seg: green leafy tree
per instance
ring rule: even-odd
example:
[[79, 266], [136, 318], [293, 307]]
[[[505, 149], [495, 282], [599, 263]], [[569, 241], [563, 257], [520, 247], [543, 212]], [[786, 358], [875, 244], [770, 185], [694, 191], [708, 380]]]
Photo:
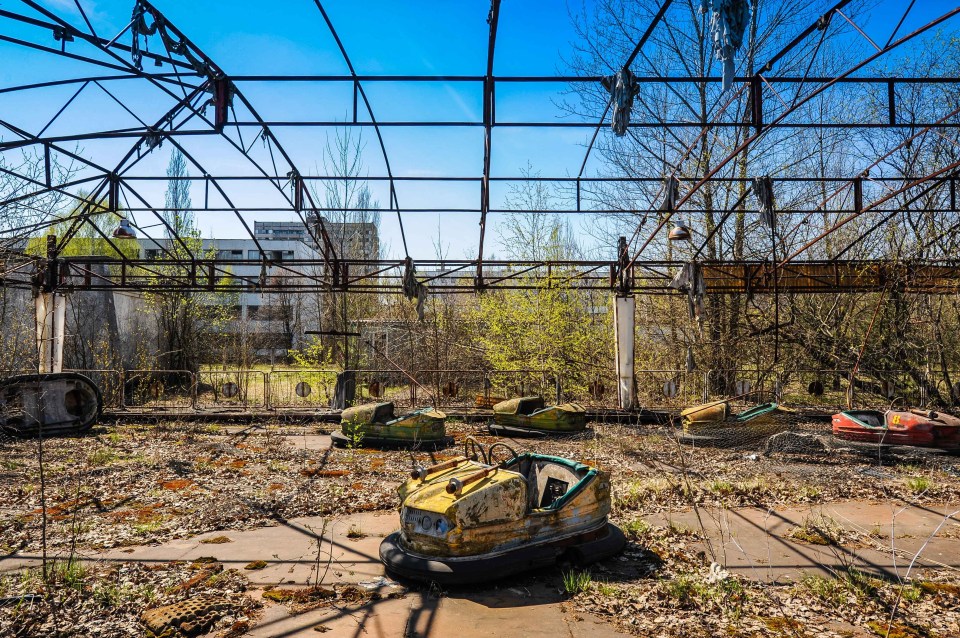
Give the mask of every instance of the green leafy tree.
[[[472, 321], [477, 325], [476, 338], [484, 351], [487, 364], [494, 370], [541, 369], [563, 378], [567, 394], [581, 395], [593, 380], [612, 369], [611, 336], [611, 316], [607, 302], [608, 294], [565, 288], [576, 273], [562, 268], [553, 268], [548, 277], [534, 276], [517, 278], [517, 283], [529, 285], [530, 289], [489, 291], [480, 296]], [[574, 260], [580, 253], [569, 225], [551, 213], [517, 213], [507, 215], [500, 229], [501, 241], [510, 258], [521, 260]], [[554, 207], [554, 194], [540, 182], [533, 181], [514, 188], [507, 200], [507, 208], [546, 211]], [[528, 165], [524, 172], [528, 175], [537, 176]]]

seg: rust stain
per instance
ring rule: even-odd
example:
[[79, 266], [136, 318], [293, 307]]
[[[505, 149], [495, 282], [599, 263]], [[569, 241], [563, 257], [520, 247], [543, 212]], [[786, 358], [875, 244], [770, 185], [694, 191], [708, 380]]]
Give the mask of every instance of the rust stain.
[[160, 484], [163, 489], [175, 491], [181, 490], [190, 487], [194, 485], [193, 481], [186, 479], [173, 479], [175, 480], [163, 481]]

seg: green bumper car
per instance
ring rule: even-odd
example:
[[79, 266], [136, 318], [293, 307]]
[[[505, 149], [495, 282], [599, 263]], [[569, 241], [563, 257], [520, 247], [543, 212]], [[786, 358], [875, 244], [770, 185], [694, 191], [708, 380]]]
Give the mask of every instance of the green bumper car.
[[568, 403], [552, 406], [546, 406], [543, 397], [532, 396], [512, 399], [493, 405], [494, 421], [488, 427], [491, 434], [512, 437], [539, 437], [555, 435], [569, 435], [584, 432], [586, 428], [586, 411], [580, 404]]
[[340, 429], [330, 434], [334, 444], [340, 447], [430, 447], [436, 449], [446, 447], [454, 441], [446, 435], [444, 422], [446, 417], [445, 413], [430, 407], [400, 416], [395, 416], [393, 402], [386, 402], [356, 406], [342, 411]]

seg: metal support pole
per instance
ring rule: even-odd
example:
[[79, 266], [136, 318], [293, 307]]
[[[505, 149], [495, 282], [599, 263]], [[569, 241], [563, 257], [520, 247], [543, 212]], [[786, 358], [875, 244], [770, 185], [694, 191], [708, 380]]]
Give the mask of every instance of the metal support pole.
[[636, 301], [633, 296], [618, 296], [615, 299], [614, 319], [615, 331], [616, 361], [616, 368], [618, 384], [618, 399], [619, 407], [624, 410], [632, 410], [638, 408], [636, 399], [634, 350], [635, 336], [635, 317]]
[[62, 372], [66, 300], [65, 296], [57, 292], [59, 281], [59, 266], [56, 235], [48, 235], [47, 240], [47, 261], [43, 279], [35, 299], [36, 334], [38, 357], [38, 372], [42, 374], [47, 373], [57, 373]]

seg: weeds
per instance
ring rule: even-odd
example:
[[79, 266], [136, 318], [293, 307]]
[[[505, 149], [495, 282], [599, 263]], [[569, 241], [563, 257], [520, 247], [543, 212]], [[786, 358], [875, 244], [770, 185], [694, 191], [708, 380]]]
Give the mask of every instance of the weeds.
[[352, 524], [349, 528], [346, 535], [350, 539], [360, 539], [366, 537], [366, 534], [364, 534], [361, 527], [356, 524]]
[[922, 476], [917, 476], [913, 477], [906, 478], [905, 484], [910, 491], [915, 494], [920, 494], [929, 490], [932, 486], [932, 482], [928, 477]]
[[159, 531], [163, 526], [163, 521], [159, 518], [154, 520], [146, 521], [141, 523], [137, 523], [132, 526], [134, 531], [138, 535], [147, 535]]
[[590, 590], [592, 583], [592, 577], [590, 572], [585, 570], [581, 571], [572, 569], [562, 573], [563, 584], [564, 590], [570, 597]]
[[112, 450], [108, 448], [103, 448], [90, 452], [87, 456], [87, 464], [94, 467], [100, 467], [108, 465], [118, 458], [117, 454]]
[[635, 537], [641, 537], [647, 535], [652, 529], [652, 527], [646, 520], [637, 518], [628, 522], [623, 527], [625, 532]]
[[50, 566], [49, 574], [53, 581], [61, 584], [66, 587], [79, 591], [83, 591], [83, 586], [87, 573], [86, 569], [82, 562], [76, 559], [72, 559], [65, 561], [53, 561]]
[[787, 534], [791, 538], [809, 544], [826, 546], [839, 544], [843, 533], [842, 529], [831, 517], [821, 516], [815, 517], [807, 517], [800, 526], [794, 528]]

